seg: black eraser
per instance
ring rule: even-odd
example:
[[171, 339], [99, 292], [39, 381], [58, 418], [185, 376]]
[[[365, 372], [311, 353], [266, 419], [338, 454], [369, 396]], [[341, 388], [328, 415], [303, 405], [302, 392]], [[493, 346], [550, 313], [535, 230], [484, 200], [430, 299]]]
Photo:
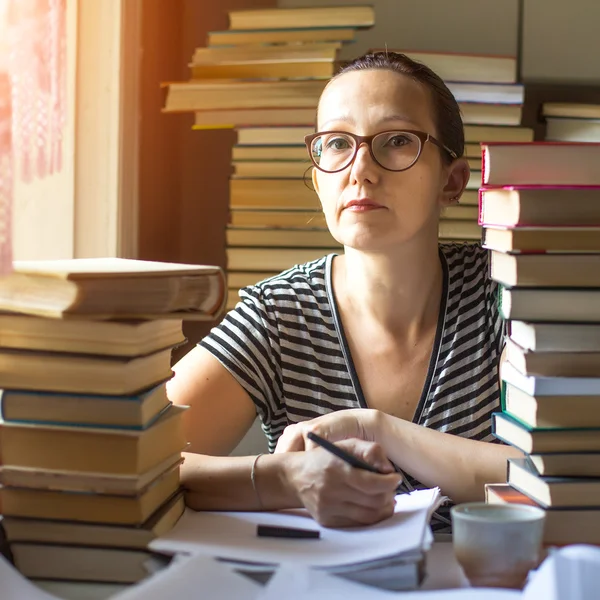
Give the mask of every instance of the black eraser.
[[320, 531], [308, 529], [288, 527], [264, 525], [259, 524], [257, 527], [257, 536], [262, 537], [271, 537], [293, 539], [316, 539], [320, 538]]

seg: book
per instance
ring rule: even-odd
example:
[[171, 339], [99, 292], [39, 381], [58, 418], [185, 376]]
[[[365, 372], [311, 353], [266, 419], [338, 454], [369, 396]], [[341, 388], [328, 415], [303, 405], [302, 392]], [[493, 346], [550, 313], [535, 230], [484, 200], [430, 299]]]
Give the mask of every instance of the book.
[[299, 179], [310, 175], [312, 164], [307, 158], [306, 160], [288, 161], [233, 161], [232, 164], [234, 168], [234, 178], [255, 178], [259, 179], [272, 178], [288, 178]]
[[449, 206], [444, 208], [441, 213], [441, 217], [445, 220], [472, 220], [476, 225], [478, 220], [478, 207], [471, 205], [462, 203], [462, 197], [461, 199], [461, 203], [459, 204]]
[[135, 394], [172, 377], [171, 362], [171, 348], [144, 356], [136, 357], [116, 357], [101, 355], [87, 355], [8, 349], [0, 349], [0, 389], [13, 389], [35, 391], [62, 392], [77, 394], [122, 396]]
[[503, 142], [510, 143], [528, 143], [532, 142], [534, 134], [533, 129], [524, 127], [508, 127], [481, 125], [464, 125], [465, 143], [481, 142], [494, 142], [499, 143]]
[[49, 544], [121, 548], [146, 549], [151, 541], [171, 530], [183, 513], [185, 506], [183, 492], [178, 492], [154, 512], [145, 523], [139, 526], [132, 526], [97, 524], [72, 521], [45, 520], [14, 517], [4, 517], [2, 523], [8, 540], [11, 544], [17, 542], [32, 542]]
[[143, 524], [158, 508], [179, 490], [179, 468], [175, 468], [162, 475], [137, 495], [116, 495], [22, 488], [0, 487], [0, 503], [3, 515], [8, 516], [40, 519], [82, 521], [80, 522], [138, 526]]
[[185, 341], [181, 321], [174, 319], [162, 319], [127, 321], [60, 320], [9, 313], [0, 313], [0, 348], [62, 352], [84, 354], [134, 357], [148, 354], [181, 344]]
[[[499, 56], [444, 52], [435, 52], [404, 50], [389, 50], [403, 53], [413, 60], [427, 65], [445, 81], [473, 83], [477, 82], [489, 84], [493, 83], [512, 84], [517, 82], [517, 59], [513, 56]], [[383, 51], [388, 49], [379, 49]]]
[[[253, 108], [249, 109], [240, 109], [212, 110], [196, 111], [193, 129], [231, 128], [249, 126], [314, 126], [316, 112], [314, 108], [294, 108], [270, 109]], [[302, 156], [292, 155], [291, 159], [301, 159], [307, 156], [306, 146], [301, 145]], [[236, 155], [234, 146], [234, 159], [238, 160], [245, 157]], [[271, 159], [272, 155], [258, 156], [258, 160], [262, 158]], [[287, 158], [282, 155], [282, 159]]]
[[42, 470], [29, 467], [16, 467], [4, 465], [0, 467], [0, 484], [6, 487], [61, 491], [118, 495], [137, 495], [161, 475], [184, 462], [180, 452], [176, 452], [155, 466], [139, 474], [118, 474], [46, 469]]
[[510, 338], [522, 347], [533, 351], [550, 352], [600, 352], [600, 325], [588, 324], [536, 323], [531, 323], [513, 320], [510, 324]]
[[356, 29], [352, 27], [334, 27], [302, 28], [296, 26], [286, 29], [272, 29], [264, 28], [253, 30], [239, 30], [231, 29], [220, 31], [210, 31], [207, 35], [207, 45], [213, 47], [246, 46], [263, 44], [267, 45], [271, 44], [276, 45], [296, 43], [333, 42], [351, 42], [355, 40], [356, 34]]
[[583, 119], [600, 119], [600, 104], [561, 103], [545, 102], [542, 106], [541, 112], [544, 117], [557, 117]]
[[519, 346], [513, 340], [509, 339], [506, 344], [506, 358], [517, 370], [526, 375], [530, 375], [546, 377], [600, 378], [600, 352], [556, 352], [530, 351]]
[[519, 227], [515, 228], [486, 226], [483, 232], [483, 240], [482, 245], [489, 250], [514, 253], [523, 252], [600, 252], [600, 227]]
[[3, 467], [20, 467], [84, 473], [100, 473], [114, 475], [139, 475], [155, 467], [186, 447], [186, 438], [183, 428], [182, 417], [187, 407], [172, 406], [146, 430], [80, 427], [0, 422], [0, 453]]
[[332, 62], [336, 59], [338, 50], [342, 47], [341, 42], [309, 42], [301, 44], [269, 45], [253, 45], [218, 47], [199, 47], [195, 49], [190, 65], [212, 65], [266, 62], [282, 62], [289, 63], [313, 61]]
[[438, 232], [438, 236], [441, 241], [479, 241], [481, 238], [481, 229], [475, 221], [467, 220], [462, 220], [446, 219], [442, 217], [439, 222]]
[[520, 126], [522, 117], [522, 105], [518, 104], [501, 104], [466, 102], [460, 102], [459, 106], [464, 124], [498, 125], [501, 126]]
[[553, 477], [539, 476], [527, 459], [508, 458], [508, 483], [531, 498], [544, 508], [549, 507], [600, 507], [600, 479], [593, 478]]
[[239, 248], [227, 247], [226, 252], [228, 269], [242, 271], [246, 270], [251, 271], [281, 271], [290, 268], [296, 264], [300, 264], [318, 259], [328, 254], [340, 250], [336, 247], [332, 248], [279, 248], [275, 250], [267, 248]]
[[71, 394], [40, 391], [6, 389], [0, 391], [0, 412], [3, 420], [35, 423], [118, 427], [136, 429], [145, 429], [165, 410], [170, 406], [166, 391], [165, 382], [141, 392], [123, 396], [114, 396], [83, 394]]
[[305, 145], [298, 145], [294, 146], [290, 145], [259, 145], [248, 146], [234, 145], [232, 149], [232, 161], [303, 161], [307, 159], [308, 155], [307, 150]]
[[[300, 145], [304, 145], [304, 137], [314, 132], [314, 127], [310, 126], [291, 126], [287, 127], [242, 127], [237, 132], [237, 144], [241, 146], [248, 145], [290, 145], [295, 146]], [[309, 163], [311, 163], [305, 145], [305, 160]]]
[[287, 179], [283, 180], [263, 179], [230, 179], [230, 206], [232, 210], [241, 208], [248, 209], [297, 209], [317, 211], [321, 208], [317, 194], [301, 179]]
[[521, 185], [572, 186], [589, 186], [600, 185], [600, 172], [597, 167], [600, 157], [600, 144], [549, 142], [535, 142], [527, 144], [515, 143], [493, 143], [489, 142], [482, 144], [483, 170], [483, 184], [487, 186]]
[[277, 275], [278, 271], [262, 272], [229, 271], [227, 272], [228, 281], [228, 287], [237, 291], [239, 289], [248, 286], [254, 285], [259, 282]]
[[503, 407], [506, 412], [528, 427], [533, 428], [583, 428], [587, 427], [600, 428], [600, 395], [545, 395], [539, 394], [531, 395], [506, 382], [503, 393]]
[[546, 289], [510, 288], [501, 287], [499, 294], [499, 308], [502, 316], [506, 319], [529, 321], [577, 323], [600, 323], [600, 290], [594, 289], [556, 289]]
[[316, 111], [319, 98], [326, 84], [325, 80], [308, 80], [252, 81], [195, 81], [166, 83], [167, 93], [163, 112], [174, 112], [225, 109], [268, 108], [310, 108]]
[[532, 396], [540, 395], [555, 396], [572, 395], [591, 396], [596, 396], [600, 395], [600, 378], [592, 377], [563, 377], [559, 376], [553, 377], [527, 375], [522, 373], [511, 363], [507, 361], [502, 364], [501, 375], [502, 380], [509, 383]]
[[229, 247], [239, 246], [244, 247], [266, 247], [289, 248], [324, 248], [342, 246], [331, 235], [328, 230], [304, 229], [262, 229], [250, 228], [246, 229], [229, 227], [226, 232], [226, 240]]
[[530, 454], [529, 458], [536, 471], [541, 475], [554, 476], [595, 477], [600, 477], [600, 453], [587, 452], [585, 453], [562, 453], [540, 454]]
[[490, 263], [490, 271], [492, 279], [506, 286], [568, 288], [600, 288], [600, 254], [560, 254], [556, 253], [516, 254], [509, 254], [491, 250]]
[[[446, 81], [445, 83], [459, 104], [471, 102], [477, 103], [510, 104], [524, 104], [524, 86], [521, 84], [511, 84], [460, 82]], [[529, 141], [533, 140], [533, 129], [524, 129], [521, 133], [528, 131], [528, 140], [522, 141]]]
[[[543, 543], [547, 545], [590, 544], [600, 544], [600, 509], [595, 508], [552, 509], [546, 508]], [[490, 504], [523, 504], [539, 507], [541, 506], [526, 495], [507, 484], [485, 484], [485, 501]]]
[[506, 443], [511, 445], [524, 452], [530, 454], [581, 452], [600, 452], [600, 429], [596, 428], [584, 429], [580, 428], [572, 429], [545, 429], [528, 427], [506, 413], [493, 413], [492, 418], [492, 432], [499, 439]]
[[478, 190], [465, 190], [460, 198], [460, 205], [466, 206], [470, 206], [479, 207], [479, 195]]
[[282, 79], [286, 78], [305, 79], [329, 79], [334, 75], [337, 69], [333, 61], [328, 62], [317, 60], [316, 61], [274, 62], [259, 61], [255, 62], [215, 64], [190, 64], [191, 80], [203, 80], [234, 79], [238, 78], [247, 80]]
[[512, 186], [500, 189], [480, 189], [480, 224], [487, 226], [519, 227], [524, 226], [600, 226], [600, 187], [516, 187]]
[[255, 30], [293, 28], [354, 27], [369, 27], [375, 24], [375, 12], [372, 6], [355, 6], [337, 6], [319, 7], [258, 9], [229, 11], [229, 28], [233, 30]]
[[546, 118], [546, 130], [545, 139], [551, 141], [576, 142], [600, 142], [600, 119], [581, 119], [559, 118]]
[[322, 230], [326, 228], [326, 222], [323, 212], [319, 210], [316, 207], [312, 210], [288, 210], [284, 209], [278, 210], [258, 210], [240, 209], [232, 208], [230, 211], [230, 225], [235, 228], [240, 228], [249, 227], [256, 228], [260, 231], [266, 228], [287, 229], [293, 228]]
[[118, 258], [83, 258], [77, 259], [35, 261], [14, 261], [14, 273], [0, 279], [0, 309], [4, 310], [55, 318], [82, 316], [88, 318], [164, 318], [173, 317], [191, 319], [213, 319], [220, 313], [225, 289], [223, 273], [219, 267], [148, 261]]
[[105, 582], [135, 584], [150, 575], [145, 564], [153, 554], [147, 550], [133, 549], [112, 549], [81, 546], [62, 546], [19, 542], [11, 546], [15, 566], [26, 578], [37, 579]]

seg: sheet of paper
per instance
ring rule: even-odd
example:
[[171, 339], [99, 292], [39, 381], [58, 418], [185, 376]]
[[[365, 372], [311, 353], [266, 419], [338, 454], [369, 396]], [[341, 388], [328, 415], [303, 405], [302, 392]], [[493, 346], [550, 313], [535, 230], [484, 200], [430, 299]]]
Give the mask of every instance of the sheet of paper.
[[471, 600], [516, 600], [522, 598], [522, 592], [513, 590], [502, 590], [490, 588], [464, 588], [448, 590], [439, 590], [404, 592], [399, 593], [379, 589], [352, 582], [317, 570], [305, 568], [299, 568], [292, 565], [285, 565], [280, 568], [263, 589], [258, 600], [327, 600]]
[[49, 594], [38, 587], [22, 575], [0, 554], [0, 600], [57, 600], [56, 596]]
[[[333, 529], [320, 527], [305, 510], [270, 512], [195, 512], [188, 509], [172, 531], [151, 543], [152, 549], [173, 554], [179, 552], [198, 553], [238, 560], [279, 564], [287, 561], [299, 565], [326, 567], [376, 559], [421, 547], [428, 527], [428, 511], [439, 500], [439, 488], [427, 490], [418, 490], [410, 494], [398, 495], [396, 502], [396, 512], [391, 518], [368, 527]], [[256, 537], [257, 524], [306, 528], [320, 530], [320, 539], [285, 539]]]
[[175, 600], [181, 600], [195, 598], [204, 598], [204, 591], [211, 600], [258, 600], [262, 587], [257, 583], [235, 572], [227, 566], [203, 555], [176, 556], [170, 565], [141, 582], [112, 597], [111, 600], [165, 600], [171, 598]]

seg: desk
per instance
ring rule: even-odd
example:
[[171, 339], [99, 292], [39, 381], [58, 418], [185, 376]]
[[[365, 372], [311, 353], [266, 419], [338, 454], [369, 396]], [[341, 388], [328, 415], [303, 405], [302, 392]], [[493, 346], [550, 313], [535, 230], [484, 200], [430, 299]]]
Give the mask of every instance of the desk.
[[[436, 541], [429, 552], [427, 559], [427, 572], [425, 580], [421, 589], [425, 590], [444, 589], [467, 587], [468, 584], [454, 556], [452, 545], [451, 541]], [[38, 582], [38, 584], [42, 589], [65, 600], [106, 600], [127, 587], [121, 585], [51, 582]]]

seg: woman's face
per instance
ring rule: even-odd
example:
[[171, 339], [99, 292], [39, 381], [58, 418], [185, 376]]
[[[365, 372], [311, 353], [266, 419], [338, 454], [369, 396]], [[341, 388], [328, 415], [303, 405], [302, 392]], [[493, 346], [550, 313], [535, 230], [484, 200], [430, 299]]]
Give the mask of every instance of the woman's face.
[[[462, 191], [464, 174], [457, 177], [456, 170], [442, 160], [441, 149], [427, 141], [417, 162], [407, 170], [399, 172], [385, 170], [373, 160], [366, 143], [360, 147], [353, 163], [342, 171], [335, 173], [325, 173], [313, 168], [313, 182], [321, 201], [328, 226], [333, 236], [343, 245], [366, 251], [379, 251], [387, 247], [404, 243], [420, 235], [436, 235], [440, 210]], [[331, 82], [324, 92], [319, 105], [318, 118], [318, 131], [341, 131], [365, 136], [391, 130], [419, 130], [437, 137], [432, 103], [428, 89], [410, 78], [388, 70], [366, 70], [346, 73]]]

